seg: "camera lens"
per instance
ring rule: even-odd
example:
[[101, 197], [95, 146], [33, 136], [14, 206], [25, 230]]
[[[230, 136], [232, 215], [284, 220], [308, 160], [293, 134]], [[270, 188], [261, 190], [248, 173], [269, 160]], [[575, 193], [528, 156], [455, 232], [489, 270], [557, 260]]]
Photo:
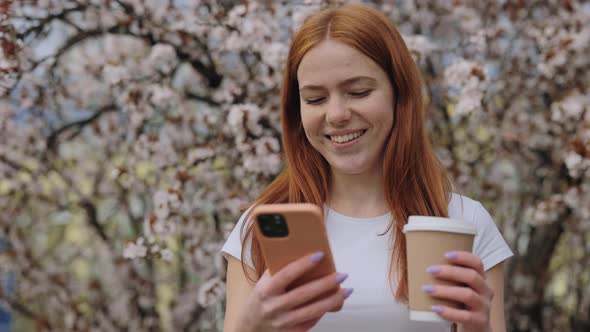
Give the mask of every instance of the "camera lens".
[[261, 231], [264, 236], [269, 237], [284, 237], [288, 235], [288, 228], [285, 219], [282, 215], [278, 214], [262, 214], [257, 216], [257, 220]]

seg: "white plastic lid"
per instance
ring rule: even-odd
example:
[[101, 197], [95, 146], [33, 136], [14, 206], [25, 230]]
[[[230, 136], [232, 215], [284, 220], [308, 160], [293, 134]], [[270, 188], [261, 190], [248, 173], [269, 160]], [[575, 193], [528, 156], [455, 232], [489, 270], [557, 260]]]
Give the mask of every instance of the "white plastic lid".
[[404, 233], [412, 231], [436, 231], [469, 234], [477, 235], [477, 229], [472, 225], [461, 220], [441, 217], [425, 216], [410, 216], [407, 224], [403, 228]]
[[424, 311], [410, 310], [410, 320], [415, 321], [439, 322], [449, 325], [453, 324], [451, 322], [444, 319], [437, 314], [433, 312]]

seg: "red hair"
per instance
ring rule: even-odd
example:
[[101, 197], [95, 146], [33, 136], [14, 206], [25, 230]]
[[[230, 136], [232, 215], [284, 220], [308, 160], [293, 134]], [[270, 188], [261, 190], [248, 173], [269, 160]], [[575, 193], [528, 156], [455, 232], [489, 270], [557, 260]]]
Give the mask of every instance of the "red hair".
[[[270, 185], [265, 188], [251, 205], [278, 203], [312, 203], [322, 207], [327, 198], [330, 179], [329, 165], [320, 153], [313, 148], [306, 138], [300, 116], [300, 101], [297, 71], [303, 57], [311, 49], [328, 38], [345, 44], [358, 50], [378, 64], [386, 73], [393, 87], [395, 100], [393, 105], [394, 119], [390, 136], [386, 144], [383, 162], [384, 192], [392, 217], [387, 231], [394, 242], [388, 274], [391, 286], [395, 275], [393, 267], [397, 267], [397, 289], [394, 295], [397, 301], [407, 303], [408, 296], [406, 242], [402, 229], [410, 215], [446, 216], [452, 185], [444, 169], [434, 154], [428, 140], [424, 126], [424, 114], [425, 110], [420, 72], [413, 60], [400, 34], [387, 17], [370, 7], [359, 5], [347, 5], [324, 10], [308, 18], [293, 38], [284, 72], [282, 91], [282, 115], [283, 143], [286, 160], [286, 166]], [[244, 223], [241, 230], [244, 237], [242, 245], [242, 266], [249, 281], [254, 283], [264, 272], [265, 266], [257, 239], [254, 235], [252, 223]], [[256, 277], [249, 276], [244, 261], [246, 242], [252, 240], [251, 256], [255, 269]]]

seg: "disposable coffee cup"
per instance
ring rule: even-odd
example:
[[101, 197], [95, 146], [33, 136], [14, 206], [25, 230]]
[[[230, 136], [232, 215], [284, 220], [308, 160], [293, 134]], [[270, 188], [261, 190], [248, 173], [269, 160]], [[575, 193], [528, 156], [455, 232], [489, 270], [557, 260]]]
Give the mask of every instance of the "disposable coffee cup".
[[443, 254], [452, 251], [465, 251], [472, 252], [474, 238], [477, 232], [475, 227], [461, 220], [440, 217], [422, 216], [410, 216], [408, 222], [403, 228], [406, 238], [407, 251], [408, 273], [410, 319], [414, 321], [448, 322], [432, 311], [432, 306], [439, 306], [443, 305], [455, 308], [461, 308], [462, 304], [452, 301], [435, 299], [421, 289], [423, 285], [458, 285], [455, 283], [434, 278], [426, 269], [430, 266], [435, 265], [450, 264]]

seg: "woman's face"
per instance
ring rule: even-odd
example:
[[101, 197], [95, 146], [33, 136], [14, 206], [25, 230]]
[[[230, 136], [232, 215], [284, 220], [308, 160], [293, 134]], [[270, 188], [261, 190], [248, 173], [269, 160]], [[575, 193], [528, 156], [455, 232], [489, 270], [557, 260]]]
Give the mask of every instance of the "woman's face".
[[393, 89], [386, 74], [379, 65], [359, 51], [341, 42], [327, 40], [310, 50], [303, 58], [298, 69], [297, 74], [300, 90], [301, 118], [305, 133], [310, 143], [330, 164], [333, 172], [348, 174], [363, 174], [381, 170], [385, 143], [389, 136], [393, 122]]

